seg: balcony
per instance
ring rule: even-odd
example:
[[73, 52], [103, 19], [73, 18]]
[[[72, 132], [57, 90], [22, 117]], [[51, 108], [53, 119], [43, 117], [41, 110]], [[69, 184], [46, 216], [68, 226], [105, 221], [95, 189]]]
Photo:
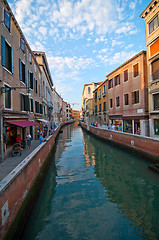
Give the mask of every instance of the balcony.
[[105, 91], [104, 93], [103, 91], [102, 96], [105, 97], [106, 95]]

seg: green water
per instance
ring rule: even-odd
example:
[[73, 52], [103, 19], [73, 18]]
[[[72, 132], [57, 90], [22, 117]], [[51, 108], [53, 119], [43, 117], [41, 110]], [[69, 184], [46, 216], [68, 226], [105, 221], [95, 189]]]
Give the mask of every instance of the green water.
[[117, 148], [111, 146], [82, 131], [82, 129], [75, 124], [69, 125], [63, 128], [63, 132], [59, 135], [55, 153], [52, 157], [52, 161], [40, 191], [27, 222], [21, 240], [31, 240], [35, 239], [44, 240], [100, 240], [112, 240], [159, 239], [159, 175], [152, 172], [147, 168], [149, 163]]

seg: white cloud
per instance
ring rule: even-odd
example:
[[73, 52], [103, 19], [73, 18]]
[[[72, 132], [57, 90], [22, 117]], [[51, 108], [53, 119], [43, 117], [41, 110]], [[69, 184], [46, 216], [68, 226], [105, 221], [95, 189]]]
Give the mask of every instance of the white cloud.
[[74, 56], [75, 57], [66, 57], [54, 56], [56, 57], [50, 56], [52, 57], [48, 57], [48, 60], [50, 68], [54, 69], [58, 69], [60, 71], [66, 69], [75, 69], [79, 70], [81, 69], [85, 69], [89, 67], [90, 67], [95, 64], [94, 60], [91, 58], [78, 58]]
[[125, 51], [121, 51], [123, 52], [116, 52], [113, 57], [109, 58], [109, 64], [112, 65], [120, 64], [120, 65], [135, 55], [137, 53], [134, 51], [129, 52]]

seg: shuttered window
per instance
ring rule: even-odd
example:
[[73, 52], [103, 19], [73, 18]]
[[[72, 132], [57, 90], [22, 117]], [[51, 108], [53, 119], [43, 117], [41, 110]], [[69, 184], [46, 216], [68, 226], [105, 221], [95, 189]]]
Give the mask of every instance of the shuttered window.
[[120, 74], [116, 76], [115, 76], [114, 80], [115, 86], [120, 85]]
[[154, 110], [159, 110], [159, 94], [155, 94], [153, 95], [154, 99]]
[[30, 98], [30, 112], [34, 112], [34, 109], [33, 100], [34, 99]]
[[114, 100], [110, 99], [110, 108], [114, 107], [113, 106], [113, 101]]
[[29, 100], [29, 96], [27, 95], [25, 95], [21, 93], [20, 96], [21, 107], [21, 111], [30, 111]]
[[120, 96], [116, 97], [116, 107], [119, 107], [120, 105], [119, 97]]
[[157, 61], [152, 62], [152, 79], [155, 80], [159, 79], [159, 59], [155, 60]]
[[129, 95], [127, 94], [124, 95], [125, 105], [129, 105]]
[[137, 77], [139, 74], [138, 63], [134, 65], [133, 68], [134, 77]]
[[33, 89], [33, 73], [29, 71], [31, 70], [28, 70], [28, 71], [28, 80], [29, 88]]
[[139, 90], [132, 92], [132, 104], [135, 104], [139, 103]]
[[4, 12], [4, 23], [7, 28], [9, 31], [10, 33], [10, 15], [5, 9]]
[[[10, 109], [11, 107], [11, 89], [10, 91], [6, 91], [5, 96], [5, 108]], [[5, 87], [9, 88], [9, 87], [5, 85]]]
[[22, 59], [19, 59], [19, 75], [20, 81], [21, 81], [26, 84], [27, 84], [27, 77], [26, 68], [25, 64], [20, 60]]
[[36, 79], [34, 77], [34, 91], [37, 95], [38, 91], [38, 84]]
[[3, 36], [1, 36], [1, 52], [2, 62], [2, 66], [3, 66], [7, 69], [12, 73], [13, 73], [13, 51], [12, 46], [11, 48], [9, 44], [8, 44]]
[[124, 82], [128, 81], [128, 70], [125, 70], [124, 73]]

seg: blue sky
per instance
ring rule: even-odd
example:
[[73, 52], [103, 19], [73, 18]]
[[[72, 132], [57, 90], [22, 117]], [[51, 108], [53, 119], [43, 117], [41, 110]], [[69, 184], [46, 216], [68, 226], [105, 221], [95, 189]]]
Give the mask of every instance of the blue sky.
[[58, 93], [60, 93], [64, 100], [71, 103], [79, 103], [79, 105], [74, 105], [73, 108], [78, 110], [81, 106], [82, 92], [84, 84], [95, 82], [100, 82], [106, 80], [106, 75], [130, 58], [142, 50], [146, 50], [145, 24], [144, 19], [140, 18], [140, 14], [148, 5], [152, 1], [148, 0], [61, 0], [9, 0], [8, 2], [32, 50], [45, 51], [52, 76], [53, 82]]

